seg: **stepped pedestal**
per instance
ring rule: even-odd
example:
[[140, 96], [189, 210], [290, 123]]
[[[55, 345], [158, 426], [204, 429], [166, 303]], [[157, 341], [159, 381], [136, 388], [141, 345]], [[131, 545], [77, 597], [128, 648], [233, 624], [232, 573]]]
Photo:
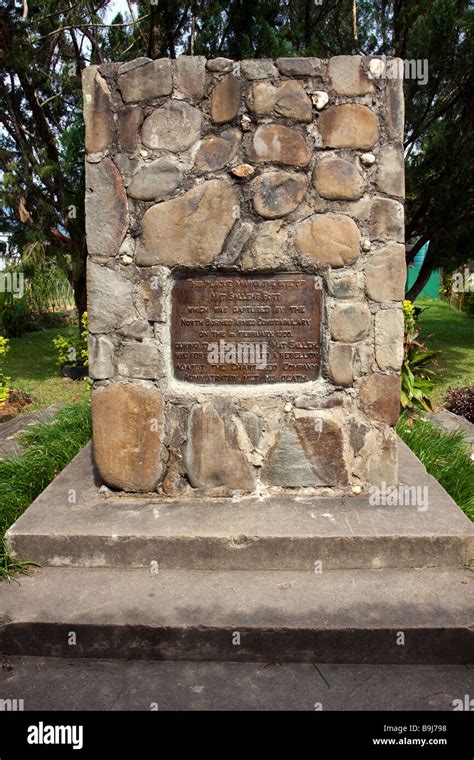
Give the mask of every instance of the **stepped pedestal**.
[[[99, 494], [89, 447], [83, 450], [8, 531], [8, 546], [24, 559], [39, 561], [43, 566], [14, 584], [0, 584], [0, 648], [3, 653], [63, 656], [206, 660], [276, 660], [369, 663], [466, 663], [472, 661], [474, 577], [468, 565], [474, 556], [474, 527], [409, 450], [400, 442], [400, 482], [427, 489], [428, 502], [422, 506], [372, 506], [367, 496], [339, 499], [302, 497], [175, 500], [143, 495]], [[74, 646], [70, 645], [70, 632], [76, 633]]]

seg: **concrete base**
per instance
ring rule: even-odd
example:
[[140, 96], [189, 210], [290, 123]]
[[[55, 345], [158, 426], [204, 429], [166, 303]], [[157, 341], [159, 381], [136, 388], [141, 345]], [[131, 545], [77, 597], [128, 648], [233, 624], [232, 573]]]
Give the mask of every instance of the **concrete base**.
[[273, 661], [363, 663], [471, 663], [474, 649], [474, 574], [462, 565], [474, 557], [474, 527], [407, 448], [401, 445], [401, 473], [404, 484], [426, 487], [429, 501], [425, 512], [414, 506], [373, 507], [367, 497], [331, 499], [305, 497], [181, 502], [150, 496], [99, 495], [89, 448], [80, 453], [7, 533], [10, 547], [24, 558], [47, 565], [15, 584], [0, 583], [0, 651], [11, 655], [213, 661]]
[[357, 568], [461, 567], [474, 557], [474, 526], [407, 447], [400, 441], [400, 479], [402, 484], [426, 489], [428, 504], [415, 506], [371, 506], [368, 496], [329, 498], [301, 496], [289, 497], [193, 500], [183, 501], [139, 495], [100, 494], [94, 471], [90, 447], [86, 447], [40, 496], [7, 532], [7, 541], [11, 549], [23, 558], [56, 567], [150, 567], [150, 562], [158, 562], [161, 569], [218, 570], [314, 570], [315, 562], [322, 562], [325, 570]]

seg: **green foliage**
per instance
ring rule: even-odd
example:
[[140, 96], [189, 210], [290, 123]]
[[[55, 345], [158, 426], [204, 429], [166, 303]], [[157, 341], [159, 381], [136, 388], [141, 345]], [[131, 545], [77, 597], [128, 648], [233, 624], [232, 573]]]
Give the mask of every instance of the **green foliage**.
[[279, 0], [261, 0], [257, 3], [253, 0], [234, 0], [229, 3], [225, 13], [222, 12], [222, 4], [217, 2], [203, 3], [197, 14], [197, 29], [195, 51], [207, 56], [222, 55], [236, 59], [267, 57], [274, 58], [291, 55], [293, 51], [293, 46], [289, 38], [288, 19], [287, 13]]
[[88, 339], [87, 316], [87, 311], [82, 316], [81, 322], [82, 328], [79, 337], [75, 338], [67, 338], [61, 335], [53, 339], [53, 344], [57, 352], [57, 364], [62, 367], [66, 365], [77, 367], [84, 367], [88, 366]]
[[[473, 186], [473, 162], [465, 159], [474, 153], [474, 132], [472, 119], [473, 99], [472, 72], [474, 64], [474, 11], [472, 4], [450, 0], [436, 0], [426, 5], [424, 13], [419, 12], [407, 37], [409, 45], [403, 57], [427, 59], [429, 66], [429, 77], [426, 86], [420, 88], [415, 81], [406, 81], [404, 86], [407, 120], [405, 144], [407, 196], [406, 203], [406, 238], [412, 240], [421, 237], [430, 241], [425, 270], [441, 266], [450, 272], [471, 256], [474, 245], [474, 195], [465, 189]], [[406, 296], [414, 301], [419, 291], [415, 283]], [[419, 8], [419, 3], [413, 3], [414, 9]]]
[[2, 366], [3, 364], [3, 359], [10, 348], [8, 339], [0, 335], [0, 407], [4, 405], [8, 398], [10, 390], [10, 385], [11, 378], [4, 376]]
[[402, 306], [403, 310], [404, 324], [406, 333], [413, 333], [416, 329], [416, 308], [414, 304], [410, 301], [404, 299]]
[[85, 65], [131, 59], [145, 55], [154, 58], [188, 53], [243, 58], [306, 55], [323, 57], [355, 53], [396, 56], [408, 61], [429, 63], [427, 82], [408, 77], [404, 83], [406, 113], [405, 148], [407, 175], [406, 222], [407, 239], [431, 241], [426, 266], [455, 266], [466, 260], [473, 248], [473, 162], [465, 159], [474, 153], [472, 72], [474, 68], [474, 10], [469, 0], [357, 0], [325, 0], [321, 3], [308, 0], [212, 0], [187, 2], [136, 0], [109, 22], [114, 0], [102, 0], [97, 4], [59, 0], [29, 0], [27, 19], [22, 19], [22, 4], [10, 1], [0, 11], [0, 29], [8, 43], [0, 60], [0, 92], [4, 127], [0, 132], [0, 167], [5, 180], [0, 196], [0, 221], [12, 232], [19, 249], [36, 241], [48, 244], [47, 257], [55, 260], [73, 286], [79, 313], [85, 311], [85, 258], [82, 96], [80, 74]]
[[56, 351], [53, 345], [53, 338], [61, 335], [74, 339], [77, 335], [77, 326], [71, 325], [58, 328], [49, 328], [24, 334], [21, 338], [14, 338], [10, 340], [11, 350], [7, 355], [5, 361], [5, 370], [7, 375], [12, 377], [14, 388], [32, 397], [33, 401], [28, 411], [34, 411], [58, 403], [68, 403], [82, 398], [87, 395], [87, 388], [85, 383], [79, 382], [72, 383], [62, 377], [58, 371], [56, 363]]
[[28, 306], [27, 296], [25, 294], [19, 298], [14, 297], [13, 293], [6, 291], [0, 292], [0, 328], [7, 337], [17, 337], [27, 330], [32, 329], [32, 321]]
[[[40, 2], [29, 0], [27, 19], [22, 19], [21, 4], [9, 2], [5, 8], [0, 8], [0, 27], [3, 39], [8, 41], [0, 61], [0, 97], [2, 101], [2, 129], [0, 133], [0, 170], [6, 174], [7, 180], [0, 192], [0, 205], [3, 209], [0, 218], [2, 228], [13, 233], [12, 246], [21, 251], [35, 243], [47, 246], [47, 259], [58, 266], [70, 282], [83, 283], [86, 250], [84, 239], [84, 192], [82, 152], [79, 146], [83, 144], [81, 117], [82, 108], [80, 71], [86, 63], [82, 42], [75, 37], [78, 31], [66, 31], [57, 35], [51, 34], [56, 27], [82, 25], [91, 13], [85, 3], [77, 3], [73, 10], [65, 0]], [[74, 213], [70, 214], [71, 205], [75, 206]]]
[[[9, 556], [7, 551], [1, 548], [1, 541], [5, 532], [33, 501], [86, 444], [91, 436], [91, 425], [89, 400], [67, 405], [50, 421], [36, 425], [22, 436], [21, 443], [25, 445], [25, 451], [14, 459], [0, 461], [0, 576], [7, 576], [15, 571], [22, 571], [18, 560]], [[23, 568], [30, 563], [24, 562], [20, 564]]]
[[442, 403], [449, 386], [465, 386], [472, 383], [473, 371], [474, 339], [474, 331], [472, 327], [472, 319], [462, 312], [450, 306], [447, 301], [428, 299], [422, 299], [416, 302], [425, 307], [418, 319], [418, 324], [424, 336], [423, 342], [427, 345], [429, 349], [437, 352], [435, 386], [432, 398], [435, 404]]
[[65, 309], [71, 309], [74, 305], [73, 292], [64, 272], [54, 259], [49, 259], [46, 253], [46, 246], [41, 241], [33, 241], [25, 246], [18, 260], [5, 271], [5, 276], [21, 277], [24, 289], [23, 295], [6, 290], [0, 293], [0, 329], [8, 337], [17, 337], [26, 332], [41, 328], [48, 324], [54, 324], [58, 312]]
[[397, 428], [398, 434], [422, 462], [429, 474], [433, 475], [470, 519], [474, 522], [474, 463], [471, 459], [469, 445], [463, 432], [458, 432], [448, 435], [441, 432], [430, 423], [422, 419], [413, 419], [404, 414], [400, 418]]
[[0, 579], [4, 579], [9, 582], [13, 580], [17, 580], [16, 575], [31, 575], [30, 566], [40, 566], [39, 563], [33, 561], [23, 560], [12, 553], [2, 540], [0, 543]]
[[404, 345], [404, 356], [401, 371], [401, 404], [404, 409], [411, 408], [433, 411], [431, 396], [435, 384], [433, 378], [435, 373], [432, 367], [436, 352], [430, 351], [421, 343], [417, 340], [420, 331], [416, 328], [416, 308], [412, 302], [405, 300], [403, 304], [403, 311], [405, 324]]
[[35, 315], [43, 314], [48, 311], [56, 311], [74, 307], [74, 297], [72, 289], [62, 270], [57, 266], [52, 265], [38, 271], [34, 277], [29, 283], [27, 290], [28, 303], [31, 310]]
[[[43, 241], [35, 241], [23, 247], [18, 264], [12, 267], [12, 271], [20, 271], [24, 277], [28, 305], [32, 315], [37, 315], [50, 310], [60, 310], [74, 305], [74, 297], [72, 289], [64, 270], [55, 259], [51, 259], [46, 252], [48, 248]], [[67, 262], [69, 266], [69, 257], [66, 256]]]
[[471, 317], [474, 317], [474, 292], [471, 291], [464, 294], [463, 304], [462, 306], [462, 310]]

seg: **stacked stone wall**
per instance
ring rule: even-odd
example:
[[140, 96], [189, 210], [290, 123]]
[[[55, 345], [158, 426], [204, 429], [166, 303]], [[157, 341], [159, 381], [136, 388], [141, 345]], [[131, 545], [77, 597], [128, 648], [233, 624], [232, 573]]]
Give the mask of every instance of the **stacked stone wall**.
[[[402, 302], [405, 282], [404, 244], [403, 97], [401, 80], [389, 78], [381, 60], [342, 55], [325, 61], [313, 58], [236, 61], [183, 56], [174, 61], [139, 59], [131, 62], [88, 67], [83, 74], [86, 135], [86, 215], [87, 219], [90, 374], [94, 381], [93, 400], [94, 451], [100, 475], [108, 486], [127, 491], [157, 491], [166, 496], [225, 495], [301, 489], [313, 493], [352, 493], [379, 482], [397, 483], [395, 424], [398, 418], [403, 334]], [[173, 283], [177, 277], [236, 273], [242, 275], [310, 274], [322, 296], [318, 377], [291, 383], [202, 384], [177, 380], [173, 371], [171, 337]]]

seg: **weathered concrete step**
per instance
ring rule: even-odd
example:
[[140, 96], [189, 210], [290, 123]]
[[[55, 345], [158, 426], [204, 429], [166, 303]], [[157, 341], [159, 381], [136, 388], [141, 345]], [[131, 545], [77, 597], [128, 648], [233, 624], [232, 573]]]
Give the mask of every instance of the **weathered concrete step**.
[[368, 496], [325, 498], [304, 495], [264, 498], [171, 500], [152, 495], [101, 495], [95, 480], [90, 448], [86, 447], [54, 481], [8, 531], [7, 539], [11, 549], [24, 558], [52, 566], [148, 567], [156, 560], [162, 569], [220, 570], [313, 570], [316, 562], [322, 562], [325, 569], [404, 567], [460, 567], [474, 557], [474, 526], [404, 444], [400, 442], [400, 471], [402, 484], [427, 490], [418, 492], [427, 502], [401, 506], [372, 506]]
[[10, 656], [5, 658], [0, 673], [0, 699], [23, 700], [25, 711], [128, 711], [133, 710], [148, 711], [158, 703], [160, 712], [183, 710], [221, 711], [266, 710], [314, 711], [317, 703], [326, 711], [453, 711], [453, 702], [472, 692], [474, 669], [465, 665], [416, 665], [318, 664], [318, 670], [310, 663], [284, 663], [283, 667], [268, 667], [262, 663], [238, 662], [135, 661], [72, 658], [22, 657]]
[[335, 570], [319, 574], [307, 572], [266, 572], [158, 571], [155, 575], [148, 570], [44, 568], [14, 584], [0, 583], [0, 651], [6, 654], [180, 660], [282, 661], [360, 663], [471, 663], [474, 649], [474, 576], [470, 570]]

